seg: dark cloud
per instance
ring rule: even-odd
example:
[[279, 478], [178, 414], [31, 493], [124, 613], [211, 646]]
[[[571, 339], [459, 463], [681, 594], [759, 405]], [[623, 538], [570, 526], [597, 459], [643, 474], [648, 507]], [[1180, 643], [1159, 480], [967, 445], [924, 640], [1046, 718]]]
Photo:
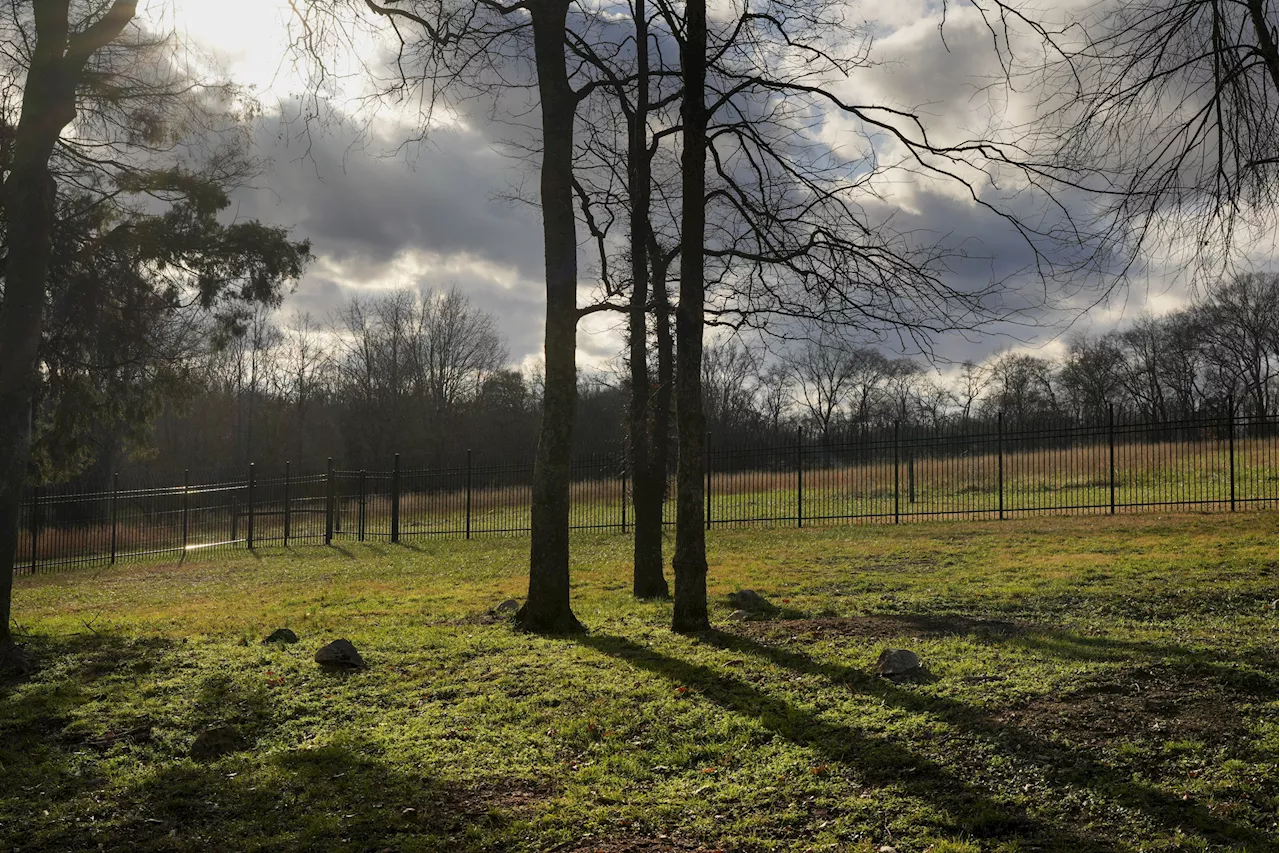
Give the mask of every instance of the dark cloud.
[[498, 153], [483, 135], [463, 130], [441, 130], [412, 157], [381, 154], [394, 148], [398, 140], [381, 137], [356, 148], [351, 137], [336, 133], [314, 135], [305, 147], [287, 136], [259, 139], [259, 152], [270, 164], [258, 187], [237, 194], [234, 214], [290, 227], [296, 237], [311, 239], [317, 260], [286, 303], [285, 310], [299, 309], [322, 318], [353, 294], [391, 287], [458, 287], [478, 306], [495, 315], [516, 362], [540, 350], [544, 299], [542, 233], [536, 209], [507, 200], [522, 175], [519, 163]]
[[[537, 119], [527, 108], [527, 92], [514, 91], [494, 114], [516, 116], [509, 124], [494, 124], [478, 117], [477, 130], [441, 129], [411, 155], [381, 156], [403, 142], [392, 131], [359, 147], [340, 132], [315, 135], [303, 149], [294, 127], [259, 139], [259, 152], [273, 162], [261, 188], [239, 194], [237, 215], [294, 227], [295, 235], [310, 238], [319, 259], [287, 304], [322, 317], [353, 293], [397, 286], [459, 287], [477, 306], [495, 315], [515, 363], [537, 355], [541, 350], [544, 306], [542, 233], [537, 208], [506, 201], [518, 185], [538, 186], [528, 166], [498, 152], [494, 140], [505, 139], [512, 149], [537, 150], [524, 123]], [[975, 292], [1002, 281], [1001, 307], [1017, 317], [977, 332], [947, 334], [932, 341], [934, 353], [947, 361], [981, 360], [1003, 346], [1048, 342], [1072, 325], [1101, 331], [1148, 308], [1167, 310], [1187, 299], [1173, 265], [1151, 265], [1148, 280], [1118, 291], [1098, 307], [1105, 267], [1094, 280], [1079, 277], [1066, 289], [1037, 275], [1032, 251], [1009, 223], [927, 178], [902, 174], [887, 186], [883, 204], [867, 204], [874, 221], [893, 213], [893, 225], [923, 243], [939, 240], [968, 254], [952, 260], [948, 282], [960, 291]], [[856, 70], [842, 90], [849, 100], [917, 110], [937, 138], [953, 142], [1004, 123], [1011, 126], [1029, 117], [1028, 103], [1008, 102], [985, 88], [997, 70], [987, 28], [971, 12], [951, 11], [942, 42], [937, 29], [938, 4], [923, 4], [916, 22], [882, 33], [875, 58], [888, 60], [882, 67]], [[613, 319], [594, 317], [578, 334], [582, 361], [604, 362], [619, 352], [624, 339]], [[834, 152], [864, 144], [857, 128], [827, 115], [822, 137]], [[1043, 199], [1003, 197], [993, 188], [990, 198], [1032, 223], [1051, 211]], [[583, 292], [590, 290], [590, 246], [584, 245], [580, 264]], [[1088, 201], [1063, 196], [1067, 208], [1087, 218]]]

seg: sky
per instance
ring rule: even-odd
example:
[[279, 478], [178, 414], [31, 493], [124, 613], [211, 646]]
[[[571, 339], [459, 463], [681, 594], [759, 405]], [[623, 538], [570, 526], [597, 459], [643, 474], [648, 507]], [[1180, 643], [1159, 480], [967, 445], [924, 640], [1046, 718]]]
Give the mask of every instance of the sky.
[[[483, 113], [438, 121], [422, 144], [413, 111], [389, 105], [351, 107], [351, 125], [305, 126], [278, 120], [277, 103], [296, 109], [303, 80], [288, 60], [287, 0], [178, 0], [143, 9], [202, 44], [237, 82], [256, 87], [266, 112], [256, 137], [257, 152], [268, 165], [254, 187], [237, 193], [231, 215], [290, 227], [296, 237], [310, 239], [317, 259], [281, 309], [284, 314], [303, 309], [321, 320], [352, 295], [403, 287], [459, 287], [475, 305], [494, 315], [515, 364], [535, 364], [541, 347], [543, 299], [541, 228], [537, 207], [509, 199], [538, 186], [529, 166], [506, 155], [502, 143], [523, 132], [509, 123], [486, 121]], [[989, 33], [978, 19], [953, 3], [940, 35], [941, 6], [930, 2], [899, 2], [865, 7], [875, 12], [873, 56], [879, 64], [834, 85], [849, 100], [915, 110], [941, 139], [963, 139], [997, 122], [1015, 123], [1031, 116], [1032, 96], [990, 86], [997, 71]], [[1061, 353], [1065, 329], [1105, 331], [1147, 312], [1161, 314], [1186, 305], [1189, 280], [1171, 263], [1152, 259], [1143, 273], [1100, 306], [1079, 298], [1041, 330], [996, 325], [983, 334], [941, 336], [933, 344], [941, 361], [981, 360], [1004, 348], [1025, 349], [1051, 356]], [[883, 203], [918, 232], [945, 235], [986, 260], [957, 271], [958, 276], [1002, 275], [1029, 262], [1024, 248], [999, 219], [976, 210], [956, 187], [929, 180], [900, 177], [882, 189]], [[580, 366], [600, 366], [610, 361], [624, 346], [617, 320], [603, 313], [584, 319], [578, 337]], [[334, 58], [341, 81], [332, 93], [335, 104], [360, 93], [359, 63], [354, 56]], [[839, 117], [825, 116], [820, 137], [835, 148], [851, 137], [852, 129]], [[585, 229], [578, 229], [583, 243], [581, 301], [589, 299], [594, 289]], [[378, 39], [365, 32], [356, 38], [364, 58], [378, 55]], [[1274, 234], [1259, 250], [1259, 262], [1275, 264]], [[893, 157], [893, 146], [885, 144], [880, 155]]]

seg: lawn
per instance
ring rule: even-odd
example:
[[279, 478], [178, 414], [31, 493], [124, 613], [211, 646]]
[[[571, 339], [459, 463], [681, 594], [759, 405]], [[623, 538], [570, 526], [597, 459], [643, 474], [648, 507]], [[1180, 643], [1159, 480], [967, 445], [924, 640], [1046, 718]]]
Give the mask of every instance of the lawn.
[[[1029, 519], [785, 530], [716, 530], [709, 535], [714, 632], [685, 638], [668, 631], [670, 604], [630, 600], [629, 537], [586, 534], [574, 539], [574, 602], [590, 634], [567, 640], [521, 635], [487, 610], [522, 591], [527, 539], [496, 539], [273, 549], [19, 579], [14, 605], [22, 634], [42, 665], [34, 677], [0, 683], [0, 851], [224, 850], [475, 851], [895, 850], [908, 851], [1275, 850], [1277, 845], [1277, 538], [1274, 512]], [[197, 732], [222, 723], [238, 728], [244, 748], [211, 762], [187, 757]], [[355, 642], [369, 668], [346, 674], [322, 671], [311, 659], [319, 645], [338, 636]], [[756, 588], [783, 609], [767, 622], [729, 622], [728, 592]], [[925, 662], [925, 673], [891, 680], [873, 675], [877, 655], [887, 647], [913, 649]], [[263, 646], [259, 640], [281, 625], [298, 632], [297, 646]]]

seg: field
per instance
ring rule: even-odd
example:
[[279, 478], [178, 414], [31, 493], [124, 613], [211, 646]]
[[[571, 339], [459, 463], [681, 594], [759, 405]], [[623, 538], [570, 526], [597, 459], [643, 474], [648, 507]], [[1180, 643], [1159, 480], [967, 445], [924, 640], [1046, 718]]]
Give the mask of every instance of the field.
[[[581, 533], [574, 543], [574, 607], [591, 632], [568, 641], [523, 635], [486, 611], [502, 599], [522, 596], [527, 541], [503, 538], [191, 554], [183, 564], [140, 564], [19, 579], [14, 606], [25, 641], [42, 663], [33, 678], [0, 683], [0, 851], [585, 851], [804, 850], [958, 853], [962, 851], [1275, 850], [1277, 845], [1276, 515], [1240, 512], [933, 522], [812, 529], [716, 530], [709, 534], [713, 618], [719, 629], [691, 639], [669, 633], [670, 603], [630, 600], [629, 536]], [[348, 675], [323, 672], [311, 660], [317, 646], [338, 636], [352, 639], [370, 666]], [[186, 757], [196, 733], [218, 723], [238, 727], [243, 749], [208, 763]], [[728, 622], [728, 592], [758, 589], [782, 608], [767, 622]], [[875, 657], [886, 647], [914, 649], [926, 672], [892, 681], [874, 676]], [[296, 646], [262, 646], [261, 637], [284, 625], [302, 637]]]

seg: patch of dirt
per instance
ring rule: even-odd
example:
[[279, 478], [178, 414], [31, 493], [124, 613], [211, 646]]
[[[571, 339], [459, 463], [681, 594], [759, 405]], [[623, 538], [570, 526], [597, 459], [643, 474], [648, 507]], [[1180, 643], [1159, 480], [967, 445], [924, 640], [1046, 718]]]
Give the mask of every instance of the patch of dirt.
[[1246, 735], [1246, 721], [1238, 706], [1258, 699], [1255, 695], [1189, 666], [1126, 670], [1084, 689], [1056, 696], [1041, 697], [991, 715], [992, 722], [1044, 733], [1055, 732], [1080, 745], [1101, 745], [1124, 740], [1196, 740], [1212, 746], [1228, 743]]
[[457, 792], [450, 799], [450, 805], [461, 814], [482, 814], [494, 810], [520, 811], [531, 808], [540, 802], [555, 796], [556, 789], [553, 785], [530, 780], [507, 780]]
[[759, 636], [783, 632], [793, 636], [814, 639], [830, 637], [857, 637], [873, 639], [883, 639], [893, 637], [927, 637], [971, 635], [985, 639], [998, 639], [1018, 635], [1038, 628], [1032, 624], [966, 617], [957, 615], [903, 614], [880, 614], [843, 618], [814, 618], [777, 620], [739, 623], [743, 633]]

